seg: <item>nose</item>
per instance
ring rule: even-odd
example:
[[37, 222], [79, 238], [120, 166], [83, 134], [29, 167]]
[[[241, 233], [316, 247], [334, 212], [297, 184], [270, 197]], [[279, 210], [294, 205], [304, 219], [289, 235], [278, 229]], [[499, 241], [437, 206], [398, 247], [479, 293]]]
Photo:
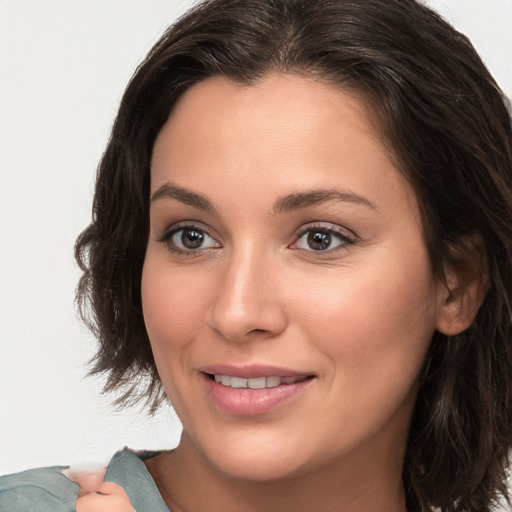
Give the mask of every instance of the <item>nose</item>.
[[285, 330], [287, 323], [282, 291], [282, 280], [275, 262], [270, 258], [249, 249], [232, 255], [224, 264], [224, 271], [220, 273], [218, 283], [217, 292], [212, 303], [209, 318], [209, 326], [225, 339], [231, 342], [241, 343], [255, 339], [268, 339], [275, 338]]

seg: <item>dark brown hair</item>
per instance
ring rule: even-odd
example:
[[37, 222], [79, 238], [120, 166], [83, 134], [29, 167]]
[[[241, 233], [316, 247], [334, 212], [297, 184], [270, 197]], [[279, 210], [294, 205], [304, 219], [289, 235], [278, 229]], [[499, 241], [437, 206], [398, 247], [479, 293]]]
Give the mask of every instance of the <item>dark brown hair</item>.
[[[127, 403], [144, 397], [155, 409], [163, 397], [143, 319], [140, 286], [148, 232], [150, 162], [154, 141], [177, 99], [193, 84], [215, 74], [249, 86], [270, 72], [300, 73], [357, 93], [375, 116], [380, 135], [415, 191], [421, 207], [425, 237], [434, 270], [441, 277], [445, 263], [460, 265], [468, 261], [467, 240], [480, 240], [488, 263], [489, 291], [472, 327], [452, 338], [435, 332], [424, 368], [412, 423], [403, 473], [409, 510], [488, 511], [501, 494], [506, 495], [506, 469], [512, 438], [512, 140], [510, 115], [507, 101], [466, 37], [416, 0], [213, 0], [200, 4], [167, 31], [138, 68], [123, 97], [113, 131], [98, 172], [92, 222], [76, 242], [76, 257], [84, 272], [77, 295], [84, 318], [100, 339], [93, 372], [107, 374], [106, 391], [125, 390], [118, 402]], [[145, 377], [144, 388], [137, 387]]]

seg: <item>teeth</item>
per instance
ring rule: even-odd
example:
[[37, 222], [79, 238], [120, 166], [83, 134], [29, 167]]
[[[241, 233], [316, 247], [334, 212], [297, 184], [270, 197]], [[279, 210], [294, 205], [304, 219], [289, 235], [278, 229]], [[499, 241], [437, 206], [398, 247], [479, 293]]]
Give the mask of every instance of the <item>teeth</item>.
[[266, 382], [266, 386], [269, 387], [276, 387], [280, 385], [281, 383], [281, 378], [279, 377], [268, 377]]
[[252, 389], [262, 389], [268, 386], [267, 385], [266, 381], [268, 380], [264, 377], [259, 377], [261, 378], [254, 378], [248, 379], [248, 387]]
[[306, 377], [281, 377], [277, 376], [263, 377], [249, 378], [249, 379], [224, 375], [215, 374], [214, 377], [215, 382], [220, 383], [225, 386], [237, 389], [242, 389], [246, 388], [253, 389], [258, 389], [271, 388], [279, 386], [282, 384], [291, 384], [305, 380]]
[[230, 380], [230, 386], [233, 388], [238, 388], [236, 389], [243, 388], [247, 388], [248, 384], [248, 379], [236, 377], [231, 377]]

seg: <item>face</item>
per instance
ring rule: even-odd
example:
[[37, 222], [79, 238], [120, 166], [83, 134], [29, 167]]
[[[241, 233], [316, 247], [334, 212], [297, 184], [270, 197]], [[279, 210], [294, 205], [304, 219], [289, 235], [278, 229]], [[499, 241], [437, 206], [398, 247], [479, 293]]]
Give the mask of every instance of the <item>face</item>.
[[160, 378], [184, 426], [184, 439], [208, 466], [237, 478], [273, 480], [325, 468], [385, 463], [402, 457], [419, 375], [445, 292], [433, 277], [422, 233], [417, 203], [411, 188], [392, 163], [360, 101], [352, 95], [310, 79], [275, 74], [252, 86], [241, 86], [217, 77], [196, 84], [180, 100], [156, 140], [151, 167], [151, 225], [142, 281], [144, 316]]

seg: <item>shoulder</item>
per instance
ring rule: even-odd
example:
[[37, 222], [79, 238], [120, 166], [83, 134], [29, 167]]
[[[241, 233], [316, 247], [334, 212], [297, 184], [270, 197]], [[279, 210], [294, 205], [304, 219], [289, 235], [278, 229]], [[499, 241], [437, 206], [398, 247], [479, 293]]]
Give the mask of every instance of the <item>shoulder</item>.
[[[62, 472], [69, 467], [51, 467], [30, 470], [0, 477], [0, 512], [75, 512], [75, 505], [78, 495], [79, 485], [66, 477]], [[154, 482], [145, 465], [144, 460], [156, 456], [159, 452], [142, 451], [138, 452], [125, 448], [115, 454], [106, 468], [105, 481], [116, 483], [124, 489], [135, 509], [144, 512], [169, 512]]]
[[74, 512], [79, 486], [74, 482], [68, 479], [62, 472], [67, 467], [52, 467], [46, 468], [34, 469], [0, 477], [0, 512]]
[[126, 448], [117, 453], [112, 459], [106, 470], [105, 481], [116, 483], [122, 487], [127, 494], [135, 510], [142, 512], [170, 512], [165, 504], [155, 483], [144, 463], [145, 460], [159, 455], [160, 452], [150, 452], [146, 451], [138, 452]]

